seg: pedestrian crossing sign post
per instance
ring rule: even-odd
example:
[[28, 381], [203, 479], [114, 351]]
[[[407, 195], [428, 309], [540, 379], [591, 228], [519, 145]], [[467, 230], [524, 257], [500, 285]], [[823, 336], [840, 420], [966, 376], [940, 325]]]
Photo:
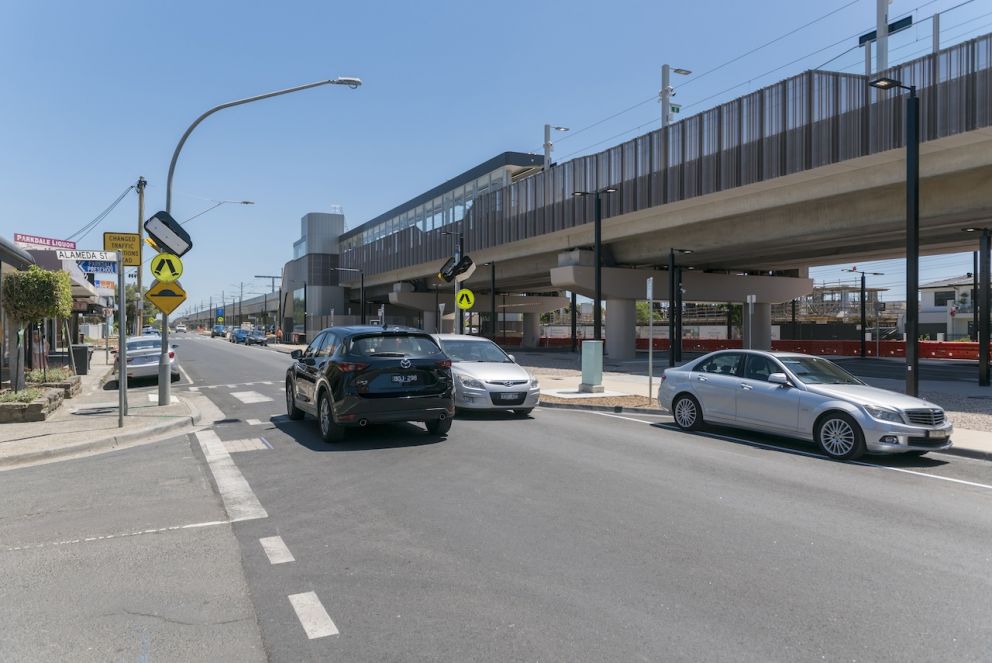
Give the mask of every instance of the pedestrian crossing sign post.
[[176, 255], [169, 253], [160, 253], [151, 260], [151, 272], [158, 282], [169, 283], [177, 281], [183, 272], [183, 265], [181, 259]]
[[469, 310], [474, 306], [475, 298], [474, 294], [470, 289], [462, 288], [456, 294], [456, 304], [460, 310]]

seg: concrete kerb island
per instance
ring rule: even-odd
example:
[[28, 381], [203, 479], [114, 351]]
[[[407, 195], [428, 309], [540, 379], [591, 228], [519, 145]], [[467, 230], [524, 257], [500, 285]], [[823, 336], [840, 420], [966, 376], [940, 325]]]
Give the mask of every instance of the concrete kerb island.
[[[201, 414], [191, 401], [174, 396], [170, 405], [161, 408], [149, 402], [132, 402], [123, 428], [117, 428], [117, 403], [109, 401], [108, 393], [101, 388], [111, 376], [112, 366], [97, 361], [97, 370], [84, 377], [82, 394], [65, 403], [57, 412], [45, 421], [4, 424], [0, 427], [0, 469], [9, 469], [18, 466], [71, 458], [131, 446], [192, 427], [200, 422]], [[62, 390], [52, 389], [52, 393], [62, 396]], [[106, 367], [105, 371], [99, 371], [100, 364]]]

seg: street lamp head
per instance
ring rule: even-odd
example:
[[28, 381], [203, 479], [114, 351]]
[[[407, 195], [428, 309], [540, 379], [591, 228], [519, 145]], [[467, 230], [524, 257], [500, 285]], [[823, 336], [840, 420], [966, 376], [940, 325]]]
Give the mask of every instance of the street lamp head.
[[240, 201], [239, 204], [246, 205], [253, 205], [255, 204], [254, 201], [242, 200], [244, 201]]
[[881, 77], [874, 80], [869, 81], [869, 85], [878, 89], [885, 90], [897, 88], [913, 91], [916, 89], [911, 86], [904, 85], [900, 80], [888, 77]]
[[603, 193], [613, 193], [618, 191], [615, 187], [609, 186], [611, 187], [607, 187], [602, 190]]
[[346, 85], [352, 89], [356, 89], [362, 85], [362, 79], [355, 77], [339, 77], [328, 82], [332, 84], [339, 85]]
[[690, 249], [685, 249], [673, 248], [672, 251], [676, 253], [684, 254], [688, 255], [694, 253], [694, 250]]
[[551, 129], [562, 132], [566, 132], [570, 130], [569, 128], [560, 126], [555, 126]]
[[992, 232], [992, 229], [985, 227], [967, 227], [960, 229], [964, 232], [974, 233], [975, 232]]
[[692, 73], [691, 70], [690, 70], [683, 68], [675, 68], [671, 71], [676, 74], [688, 76]]

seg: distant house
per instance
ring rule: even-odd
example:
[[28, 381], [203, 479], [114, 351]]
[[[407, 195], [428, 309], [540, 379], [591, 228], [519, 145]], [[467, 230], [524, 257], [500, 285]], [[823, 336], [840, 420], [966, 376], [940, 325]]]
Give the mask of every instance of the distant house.
[[975, 339], [974, 296], [974, 280], [971, 272], [963, 275], [923, 284], [920, 288], [920, 296], [919, 331], [921, 336], [927, 335], [936, 341], [938, 333], [944, 335], [944, 341]]

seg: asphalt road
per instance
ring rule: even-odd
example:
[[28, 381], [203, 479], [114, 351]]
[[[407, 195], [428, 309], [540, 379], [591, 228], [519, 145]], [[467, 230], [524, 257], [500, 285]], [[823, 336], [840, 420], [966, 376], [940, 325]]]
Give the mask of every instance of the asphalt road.
[[[529, 419], [479, 415], [458, 418], [447, 438], [436, 438], [413, 424], [355, 430], [343, 444], [324, 445], [312, 420], [291, 423], [282, 415], [286, 355], [205, 338], [179, 338], [182, 362], [193, 383], [176, 387], [209, 403], [214, 432], [232, 451], [233, 461], [266, 515], [233, 524], [265, 652], [274, 661], [327, 660], [353, 661], [922, 660], [988, 661], [992, 639], [992, 468], [981, 461], [936, 454], [926, 458], [837, 463], [818, 457], [809, 446], [723, 430], [695, 436], [671, 429], [665, 418], [540, 409]], [[273, 564], [259, 541], [279, 537], [293, 561]], [[317, 608], [297, 612], [301, 596]], [[203, 552], [190, 548], [191, 565]]]

